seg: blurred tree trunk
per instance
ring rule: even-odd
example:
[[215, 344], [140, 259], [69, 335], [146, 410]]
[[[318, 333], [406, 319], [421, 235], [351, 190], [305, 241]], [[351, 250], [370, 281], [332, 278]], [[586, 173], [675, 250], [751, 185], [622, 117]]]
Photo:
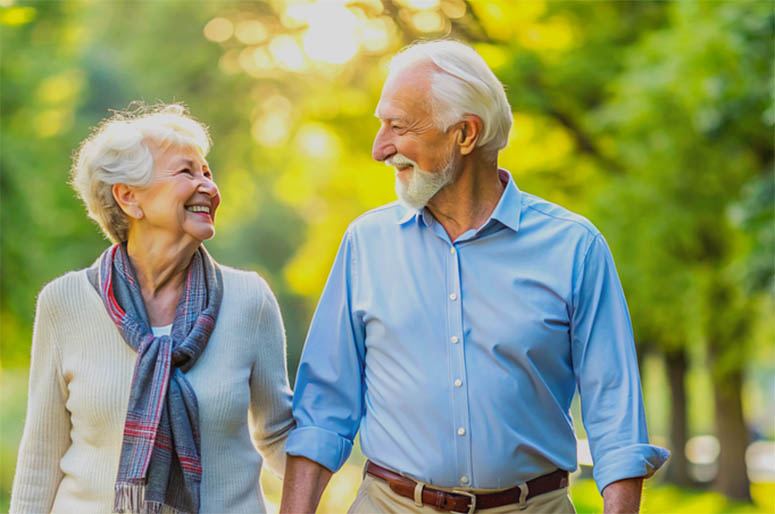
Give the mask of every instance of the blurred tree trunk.
[[716, 489], [728, 497], [744, 501], [751, 501], [750, 487], [745, 460], [745, 453], [749, 440], [747, 428], [743, 417], [742, 400], [742, 373], [738, 371], [722, 380], [713, 380], [713, 386], [715, 409], [716, 432], [719, 439], [721, 450], [719, 458], [719, 471], [714, 484]]
[[692, 486], [693, 482], [689, 475], [688, 461], [685, 453], [685, 449], [689, 434], [688, 429], [687, 398], [685, 380], [688, 369], [688, 358], [684, 348], [665, 352], [664, 358], [670, 394], [670, 437], [672, 453], [666, 477], [669, 482], [682, 486]]
[[719, 439], [720, 447], [718, 474], [713, 487], [731, 499], [751, 502], [750, 487], [745, 460], [745, 452], [749, 442], [749, 436], [743, 413], [742, 396], [743, 372], [746, 352], [744, 344], [749, 334], [751, 306], [749, 301], [740, 299], [734, 286], [727, 277], [718, 274], [711, 279], [708, 298], [709, 302], [707, 330], [708, 355], [711, 366], [715, 414], [716, 435]]

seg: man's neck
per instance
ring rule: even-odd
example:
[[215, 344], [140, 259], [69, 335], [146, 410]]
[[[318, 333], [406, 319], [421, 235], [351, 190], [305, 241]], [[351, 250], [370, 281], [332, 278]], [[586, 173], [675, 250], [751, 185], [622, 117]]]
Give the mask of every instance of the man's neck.
[[505, 188], [499, 177], [497, 163], [489, 163], [477, 162], [472, 159], [464, 161], [460, 173], [454, 182], [445, 187], [434, 196], [427, 205], [428, 209], [443, 227], [452, 242], [469, 230], [480, 228], [489, 218], [497, 205]]

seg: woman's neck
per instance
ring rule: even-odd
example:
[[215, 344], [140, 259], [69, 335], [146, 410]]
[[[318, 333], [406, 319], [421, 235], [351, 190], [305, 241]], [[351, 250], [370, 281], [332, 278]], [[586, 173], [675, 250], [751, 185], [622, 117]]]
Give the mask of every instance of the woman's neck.
[[174, 322], [175, 312], [186, 278], [188, 268], [192, 258], [200, 243], [162, 237], [149, 238], [130, 230], [127, 246], [127, 252], [136, 273], [151, 326], [161, 326]]

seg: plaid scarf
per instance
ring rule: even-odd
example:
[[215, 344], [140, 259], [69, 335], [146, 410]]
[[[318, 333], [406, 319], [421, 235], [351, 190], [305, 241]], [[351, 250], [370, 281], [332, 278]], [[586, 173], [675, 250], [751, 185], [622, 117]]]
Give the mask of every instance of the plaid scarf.
[[105, 251], [99, 259], [98, 289], [110, 317], [118, 327], [127, 344], [137, 352], [126, 417], [118, 472], [115, 487], [114, 513], [156, 514], [169, 509], [176, 513], [198, 513], [200, 506], [200, 487], [202, 472], [197, 398], [184, 373], [190, 370], [204, 350], [215, 324], [223, 294], [222, 274], [202, 245], [195, 253], [190, 264], [182, 296], [177, 307], [171, 335], [156, 337], [152, 334], [139, 285], [124, 244], [116, 244]]

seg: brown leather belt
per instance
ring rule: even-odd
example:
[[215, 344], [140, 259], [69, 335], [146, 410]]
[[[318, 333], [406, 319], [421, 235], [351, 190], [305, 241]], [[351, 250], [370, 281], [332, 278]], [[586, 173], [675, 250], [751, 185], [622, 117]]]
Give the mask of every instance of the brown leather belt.
[[413, 500], [417, 503], [417, 499], [421, 499], [421, 504], [443, 510], [470, 514], [480, 509], [487, 509], [512, 504], [523, 504], [528, 500], [536, 496], [568, 486], [568, 472], [559, 469], [526, 482], [510, 489], [493, 493], [475, 494], [465, 491], [448, 492], [426, 486], [372, 462], [368, 460], [366, 468], [367, 473], [386, 482], [394, 493]]

